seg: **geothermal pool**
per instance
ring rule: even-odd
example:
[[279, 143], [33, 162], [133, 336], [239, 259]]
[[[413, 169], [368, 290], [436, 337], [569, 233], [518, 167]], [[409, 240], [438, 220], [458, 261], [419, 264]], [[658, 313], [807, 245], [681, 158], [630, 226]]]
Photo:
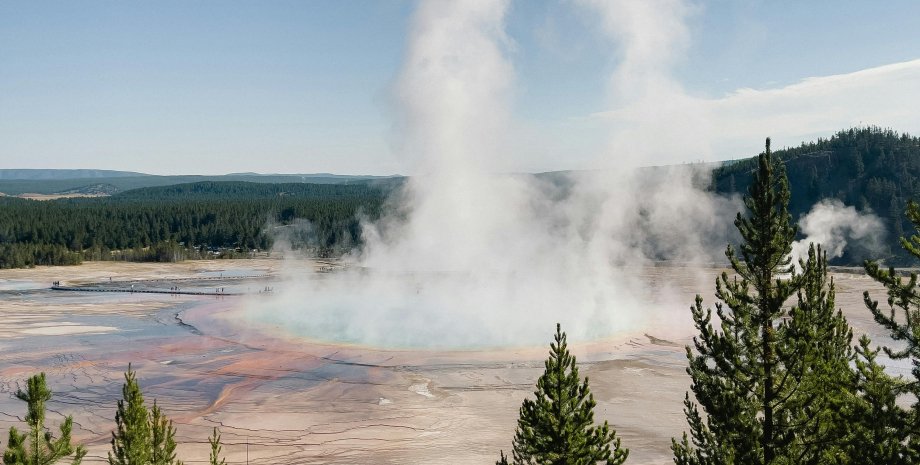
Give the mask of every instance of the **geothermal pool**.
[[[371, 332], [349, 332], [345, 323], [360, 315], [339, 314], [335, 324], [343, 331], [326, 333], [332, 323], [292, 325], [290, 319], [270, 317], [286, 295], [285, 262], [269, 259], [192, 262], [171, 265], [91, 263], [75, 267], [0, 271], [0, 389], [10, 395], [27, 376], [44, 370], [55, 396], [50, 404], [49, 423], [54, 429], [63, 414], [73, 414], [76, 438], [90, 447], [85, 463], [105, 463], [123, 372], [130, 361], [138, 371], [147, 402], [157, 401], [177, 424], [181, 457], [188, 463], [207, 462], [207, 436], [215, 425], [221, 429], [229, 462], [261, 464], [450, 463], [493, 463], [500, 449], [509, 450], [520, 402], [533, 391], [553, 329], [547, 326], [540, 337], [504, 341], [484, 339], [465, 345], [460, 340], [436, 342], [420, 333], [426, 323], [405, 326], [416, 333], [398, 337], [386, 334], [399, 326], [385, 321], [377, 340], [361, 340]], [[629, 331], [570, 341], [598, 402], [597, 420], [608, 420], [631, 450], [630, 464], [670, 464], [670, 439], [686, 429], [680, 403], [688, 386], [683, 349], [692, 333], [685, 311], [698, 291], [711, 302], [712, 283], [718, 269], [660, 266], [639, 268], [640, 279], [665, 285], [669, 292], [651, 296]], [[859, 274], [835, 274], [839, 302], [856, 330], [868, 332], [879, 342], [887, 342], [862, 305], [861, 291], [870, 288], [879, 299], [884, 295], [870, 280]], [[50, 291], [50, 283], [57, 280], [76, 285], [92, 283], [153, 288], [226, 288], [254, 294], [247, 296], [208, 296]], [[25, 405], [8, 395], [0, 398], [0, 429], [20, 424]], [[302, 300], [296, 309], [305, 322], [318, 314], [330, 318], [338, 314], [320, 300]], [[329, 269], [328, 264], [308, 262], [297, 268]], [[463, 322], [447, 322], [445, 328], [463, 328]], [[336, 279], [318, 272], [312, 279]]]
[[392, 349], [479, 350], [501, 348], [544, 346], [559, 321], [571, 340], [586, 342], [620, 338], [625, 335], [641, 335], [653, 327], [656, 337], [665, 338], [683, 336], [689, 323], [688, 290], [712, 286], [712, 270], [701, 272], [694, 268], [660, 265], [618, 269], [618, 276], [601, 276], [594, 280], [555, 281], [559, 273], [536, 277], [526, 273], [485, 271], [463, 272], [399, 272], [364, 269], [342, 269], [330, 274], [312, 272], [309, 267], [294, 267], [272, 281], [272, 293], [250, 296], [232, 314], [233, 319], [270, 330], [273, 335], [284, 334], [323, 343], [341, 343]]

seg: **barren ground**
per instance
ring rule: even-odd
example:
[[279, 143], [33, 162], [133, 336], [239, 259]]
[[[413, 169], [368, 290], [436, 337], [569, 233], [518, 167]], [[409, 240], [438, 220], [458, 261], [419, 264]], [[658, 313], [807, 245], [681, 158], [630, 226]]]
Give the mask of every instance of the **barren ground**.
[[[207, 437], [213, 427], [220, 427], [228, 463], [279, 464], [453, 464], [494, 463], [500, 449], [509, 449], [521, 400], [532, 393], [547, 347], [475, 351], [402, 351], [311, 342], [237, 324], [232, 315], [239, 298], [120, 293], [49, 291], [52, 281], [78, 285], [93, 282], [161, 289], [177, 285], [253, 291], [264, 285], [264, 280], [234, 280], [233, 276], [270, 274], [281, 266], [278, 260], [258, 259], [155, 264], [91, 263], [79, 266], [0, 271], [0, 392], [0, 429], [21, 424], [25, 405], [10, 396], [28, 375], [44, 370], [55, 393], [48, 422], [55, 427], [63, 414], [74, 416], [76, 438], [89, 446], [90, 453], [84, 463], [105, 463], [124, 371], [130, 361], [137, 370], [148, 402], [155, 398], [177, 425], [181, 457], [188, 463], [207, 463]], [[693, 333], [688, 326], [683, 336], [666, 338], [649, 328], [648, 333], [572, 346], [598, 402], [596, 420], [609, 420], [631, 452], [630, 464], [671, 464], [669, 442], [686, 428], [680, 404], [688, 387], [683, 347]], [[877, 298], [885, 297], [869, 279], [859, 274], [836, 274], [838, 302], [858, 332], [867, 331], [879, 341], [887, 342], [862, 305], [862, 292], [869, 288]], [[698, 291], [711, 302], [712, 282], [718, 270], [710, 268], [653, 267], [642, 270], [651, 279], [673, 283], [687, 295], [687, 307]], [[308, 266], [325, 267], [329, 264], [310, 262]]]

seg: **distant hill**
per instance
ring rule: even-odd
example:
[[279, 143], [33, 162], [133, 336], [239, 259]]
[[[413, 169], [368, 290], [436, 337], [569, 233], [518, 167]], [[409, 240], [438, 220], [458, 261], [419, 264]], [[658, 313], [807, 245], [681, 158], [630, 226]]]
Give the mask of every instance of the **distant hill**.
[[142, 173], [107, 170], [85, 169], [0, 169], [0, 180], [50, 180], [73, 179], [114, 178], [140, 176], [148, 176]]
[[[890, 263], [904, 263], [908, 258], [899, 247], [897, 239], [913, 229], [903, 215], [908, 200], [920, 200], [920, 138], [888, 129], [869, 127], [841, 131], [830, 138], [775, 151], [774, 155], [784, 161], [792, 192], [790, 212], [795, 219], [808, 212], [815, 203], [824, 198], [835, 198], [862, 211], [870, 211], [885, 220], [889, 233]], [[713, 189], [719, 193], [746, 192], [757, 162], [756, 157], [727, 163], [713, 171]]]
[[402, 177], [356, 181], [345, 183], [263, 183], [244, 181], [206, 181], [191, 183], [140, 188], [122, 192], [112, 196], [111, 201], [135, 200], [154, 200], [161, 201], [184, 200], [233, 199], [263, 199], [281, 197], [292, 197], [333, 200], [343, 198], [353, 198], [370, 195], [378, 198], [391, 188], [400, 185]]
[[246, 172], [244, 173], [231, 173], [223, 176], [228, 177], [270, 177], [293, 178], [309, 179], [320, 178], [324, 178], [350, 180], [361, 179], [361, 180], [370, 179], [384, 179], [388, 178], [399, 177], [398, 175], [383, 176], [367, 175], [346, 175], [327, 173], [312, 173], [308, 174], [300, 173], [291, 173], [293, 174], [281, 173], [266, 174], [260, 173]]
[[[211, 176], [195, 175], [186, 175], [164, 176], [100, 170], [30, 170], [34, 171], [56, 171], [59, 178], [0, 178], [0, 193], [12, 196], [28, 193], [43, 194], [60, 194], [98, 190], [98, 186], [105, 186], [104, 191], [109, 195], [133, 189], [201, 182], [213, 182], [236, 181], [262, 183], [301, 183], [324, 184], [340, 184], [390, 179], [395, 177], [318, 174], [262, 174], [246, 173]], [[101, 177], [71, 177], [86, 171], [100, 173], [121, 173], [117, 176]], [[31, 171], [29, 170], [6, 170], [10, 171]]]

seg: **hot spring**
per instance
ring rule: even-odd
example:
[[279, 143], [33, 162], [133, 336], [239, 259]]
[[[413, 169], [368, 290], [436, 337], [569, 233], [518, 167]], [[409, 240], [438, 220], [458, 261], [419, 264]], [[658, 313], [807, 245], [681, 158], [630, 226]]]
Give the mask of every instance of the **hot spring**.
[[[332, 273], [303, 272], [290, 274], [275, 286], [273, 294], [254, 296], [247, 300], [245, 318], [248, 323], [276, 328], [287, 335], [325, 343], [347, 344], [396, 349], [478, 349], [498, 347], [537, 346], [546, 345], [557, 321], [561, 324], [571, 340], [585, 342], [649, 333], [662, 337], [685, 333], [689, 319], [687, 310], [695, 292], [687, 283], [710, 282], [715, 270], [708, 269], [648, 266], [618, 269], [620, 276], [606, 276], [610, 281], [555, 280], [558, 276], [542, 276], [532, 273], [435, 272], [397, 273], [354, 268]], [[655, 282], [658, 292], [646, 291], [649, 282]]]

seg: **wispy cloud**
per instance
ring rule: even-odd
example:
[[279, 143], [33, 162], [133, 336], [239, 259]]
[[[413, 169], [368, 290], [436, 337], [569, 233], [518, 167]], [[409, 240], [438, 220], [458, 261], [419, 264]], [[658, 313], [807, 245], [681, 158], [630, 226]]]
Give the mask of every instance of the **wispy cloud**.
[[902, 131], [917, 131], [920, 127], [920, 114], [915, 110], [920, 98], [920, 59], [843, 74], [819, 77], [810, 77], [792, 85], [773, 89], [740, 89], [722, 98], [708, 100], [698, 99], [699, 104], [722, 135], [714, 138], [714, 155], [724, 155], [750, 146], [744, 139], [754, 139], [755, 143], [759, 142], [756, 136], [772, 135], [779, 145], [796, 145], [803, 140], [851, 126], [862, 125], [889, 126]]
[[845, 74], [805, 78], [796, 83], [782, 87], [762, 89], [742, 88], [716, 98], [693, 95], [684, 88], [672, 69], [684, 56], [692, 38], [686, 23], [698, 9], [692, 2], [677, 0], [654, 0], [646, 2], [583, 0], [582, 4], [599, 13], [618, 65], [610, 77], [609, 110], [592, 115], [607, 122], [611, 132], [609, 151], [602, 158], [616, 163], [653, 164], [674, 163], [691, 159], [721, 160], [753, 155], [760, 150], [764, 137], [773, 136], [776, 146], [793, 145], [851, 126], [876, 125], [907, 131], [920, 131], [920, 114], [916, 110], [916, 102], [920, 101], [920, 59], [892, 64]]

